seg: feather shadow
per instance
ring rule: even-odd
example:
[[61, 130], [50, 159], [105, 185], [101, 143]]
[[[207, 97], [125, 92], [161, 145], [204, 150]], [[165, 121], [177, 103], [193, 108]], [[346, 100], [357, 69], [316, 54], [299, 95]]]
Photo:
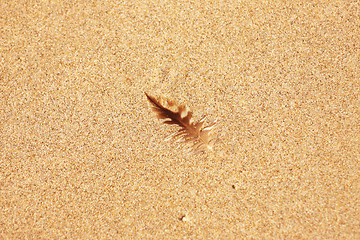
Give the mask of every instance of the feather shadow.
[[207, 150], [212, 150], [213, 146], [214, 138], [212, 132], [216, 122], [213, 123], [206, 127], [203, 127], [206, 118], [204, 118], [197, 122], [194, 122], [192, 118], [192, 111], [184, 104], [177, 104], [173, 101], [162, 97], [156, 98], [146, 93], [145, 94], [149, 102], [151, 103], [153, 111], [157, 114], [157, 119], [166, 119], [163, 123], [172, 125], [176, 125], [180, 127], [177, 132], [174, 133], [169, 137], [175, 140], [180, 141], [191, 144], [191, 148], [195, 153], [209, 151]]

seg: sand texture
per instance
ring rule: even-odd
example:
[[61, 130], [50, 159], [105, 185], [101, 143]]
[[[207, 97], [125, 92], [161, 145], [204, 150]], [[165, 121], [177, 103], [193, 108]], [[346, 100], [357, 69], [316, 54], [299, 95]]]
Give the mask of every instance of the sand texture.
[[[88, 1], [2, 1], [0, 5], [0, 239], [360, 239], [360, 1], [304, 1], [297, 3], [278, 1]], [[181, 143], [165, 140], [177, 127], [162, 124], [151, 110], [144, 92], [154, 95], [162, 95], [188, 105], [193, 111], [195, 121], [207, 115], [207, 123], [218, 120], [214, 132], [217, 136], [213, 151], [202, 154], [188, 154]]]

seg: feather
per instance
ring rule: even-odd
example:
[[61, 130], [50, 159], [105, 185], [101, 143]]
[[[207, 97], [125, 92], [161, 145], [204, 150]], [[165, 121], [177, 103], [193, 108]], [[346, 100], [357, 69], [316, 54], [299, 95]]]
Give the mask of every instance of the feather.
[[165, 119], [163, 123], [172, 125], [176, 125], [180, 127], [177, 132], [173, 133], [170, 137], [171, 138], [178, 141], [183, 141], [184, 143], [188, 143], [192, 144], [191, 149], [196, 152], [203, 152], [207, 150], [212, 150], [214, 137], [212, 135], [212, 130], [214, 127], [216, 122], [206, 127], [203, 127], [206, 118], [204, 118], [197, 122], [194, 122], [192, 118], [192, 111], [184, 104], [177, 104], [173, 101], [165, 98], [156, 98], [145, 93], [149, 101], [152, 105], [153, 111], [157, 113], [157, 119]]

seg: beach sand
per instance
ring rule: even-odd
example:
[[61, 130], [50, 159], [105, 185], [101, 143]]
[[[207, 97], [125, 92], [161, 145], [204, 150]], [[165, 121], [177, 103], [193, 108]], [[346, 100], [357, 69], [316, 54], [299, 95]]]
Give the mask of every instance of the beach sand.
[[[360, 239], [360, 125], [359, 121], [360, 97], [360, 3], [356, 1], [286, 3], [275, 1], [271, 3], [247, 1], [111, 1], [1, 1], [0, 6], [0, 153], [0, 239], [315, 239]], [[207, 115], [207, 123], [218, 120], [214, 132], [218, 138], [213, 151], [202, 154], [185, 153], [183, 144], [164, 140], [177, 129], [161, 123], [152, 112], [144, 92], [158, 96], [162, 95], [188, 105], [193, 111], [195, 121]]]

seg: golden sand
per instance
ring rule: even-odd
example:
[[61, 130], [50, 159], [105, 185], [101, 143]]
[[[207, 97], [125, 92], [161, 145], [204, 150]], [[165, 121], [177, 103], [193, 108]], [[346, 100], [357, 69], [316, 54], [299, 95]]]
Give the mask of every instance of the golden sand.
[[[292, 4], [243, 1], [122, 1], [2, 1], [0, 7], [0, 239], [288, 239], [360, 239], [360, 171], [359, 124], [360, 2], [345, 1]], [[211, 120], [217, 119], [217, 141], [212, 152], [196, 155], [184, 153], [180, 144], [163, 141], [174, 130], [169, 126], [164, 126], [154, 118], [144, 92], [169, 96], [190, 106], [197, 121], [205, 115]]]

